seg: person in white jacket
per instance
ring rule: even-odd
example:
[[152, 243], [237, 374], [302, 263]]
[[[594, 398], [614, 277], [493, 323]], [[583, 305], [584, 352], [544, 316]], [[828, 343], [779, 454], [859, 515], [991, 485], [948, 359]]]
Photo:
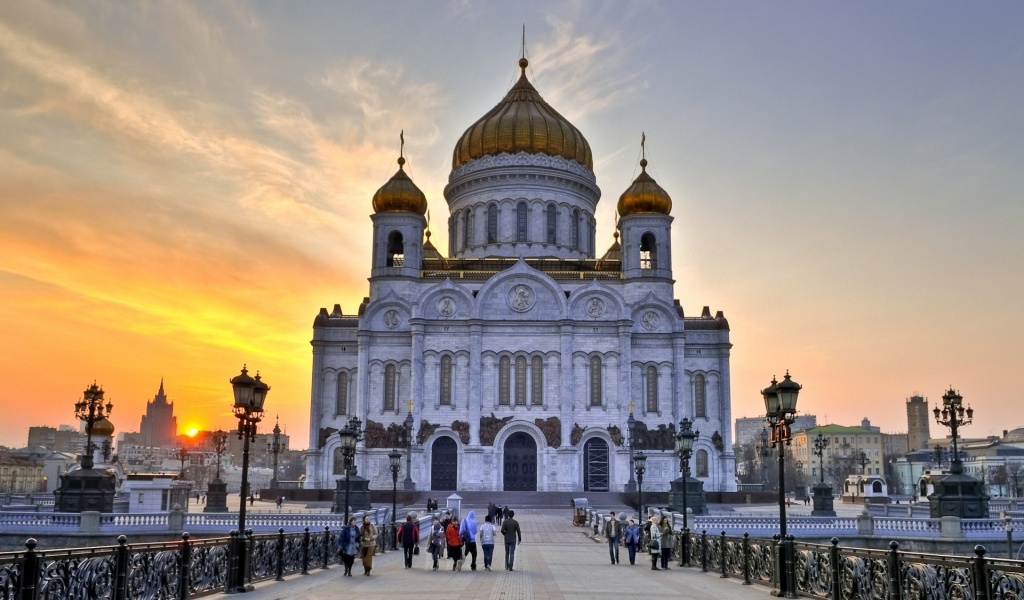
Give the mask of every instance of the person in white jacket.
[[486, 571], [491, 571], [491, 566], [493, 555], [495, 536], [495, 527], [493, 523], [493, 516], [489, 514], [485, 517], [485, 523], [479, 529], [479, 537], [483, 555], [484, 567]]

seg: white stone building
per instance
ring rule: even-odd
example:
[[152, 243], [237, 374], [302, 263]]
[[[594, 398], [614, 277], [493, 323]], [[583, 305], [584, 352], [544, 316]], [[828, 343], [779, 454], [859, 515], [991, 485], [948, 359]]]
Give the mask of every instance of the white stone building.
[[401, 442], [401, 425], [411, 405], [413, 420], [412, 478], [419, 490], [622, 491], [630, 477], [627, 420], [632, 410], [638, 423], [637, 446], [650, 456], [644, 489], [666, 489], [679, 472], [672, 444], [677, 422], [686, 415], [700, 432], [690, 468], [710, 492], [736, 490], [731, 438], [729, 323], [720, 311], [687, 318], [673, 294], [671, 198], [644, 170], [619, 198], [616, 242], [599, 257], [596, 253], [594, 210], [600, 198], [589, 145], [582, 133], [550, 107], [527, 80], [522, 58], [523, 75], [496, 107], [468, 128], [457, 143], [445, 196], [450, 209], [448, 258], [431, 245], [425, 217], [427, 200], [402, 168], [373, 196], [373, 246], [369, 293], [353, 316], [321, 309], [314, 322], [310, 441], [305, 486], [331, 489], [343, 475], [337, 432], [352, 416], [361, 419], [366, 436], [357, 449], [356, 466], [373, 488], [390, 488], [387, 453]]

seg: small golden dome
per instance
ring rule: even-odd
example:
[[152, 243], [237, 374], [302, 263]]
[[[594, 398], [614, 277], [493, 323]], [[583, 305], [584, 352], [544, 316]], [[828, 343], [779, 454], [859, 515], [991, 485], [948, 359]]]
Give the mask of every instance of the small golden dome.
[[620, 217], [640, 213], [654, 213], [669, 214], [672, 206], [671, 196], [651, 177], [646, 173], [647, 159], [641, 159], [640, 164], [642, 171], [627, 190], [621, 195], [617, 205], [617, 210]]
[[466, 130], [455, 145], [452, 168], [455, 169], [471, 160], [503, 153], [515, 154], [521, 152], [559, 156], [572, 160], [593, 170], [593, 159], [590, 145], [580, 131], [548, 104], [543, 99], [526, 77], [527, 58], [520, 58], [519, 63], [522, 73], [517, 83], [511, 88], [502, 101]]
[[425, 195], [413, 182], [404, 171], [403, 167], [405, 163], [404, 157], [399, 157], [398, 161], [399, 169], [382, 187], [377, 190], [373, 197], [372, 205], [375, 213], [386, 212], [413, 212], [423, 216], [427, 210], [427, 201]]
[[92, 434], [95, 436], [108, 437], [112, 436], [115, 430], [114, 426], [108, 419], [104, 418], [94, 422], [92, 429]]

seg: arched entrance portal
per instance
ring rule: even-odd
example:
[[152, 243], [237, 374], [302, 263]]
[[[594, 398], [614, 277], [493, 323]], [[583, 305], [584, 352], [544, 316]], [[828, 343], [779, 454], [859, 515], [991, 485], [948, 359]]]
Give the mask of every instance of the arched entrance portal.
[[592, 438], [584, 444], [584, 491], [609, 491], [609, 451], [608, 444], [600, 438]]
[[431, 455], [431, 490], [440, 491], [453, 491], [457, 489], [458, 469], [458, 454], [457, 445], [454, 439], [446, 436], [441, 436], [432, 444]]
[[522, 432], [516, 432], [509, 437], [504, 446], [504, 491], [537, 491], [537, 444], [529, 434]]

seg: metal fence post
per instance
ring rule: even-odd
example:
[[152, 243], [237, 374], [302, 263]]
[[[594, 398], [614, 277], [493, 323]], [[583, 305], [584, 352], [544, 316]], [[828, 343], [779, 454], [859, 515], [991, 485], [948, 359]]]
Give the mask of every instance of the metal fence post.
[[778, 546], [780, 542], [780, 534], [777, 533], [772, 535], [771, 550], [771, 556], [773, 561], [772, 576], [772, 585], [773, 589], [780, 589], [781, 575], [781, 562], [779, 561]]
[[724, 529], [721, 533], [719, 545], [720, 554], [721, 570], [720, 578], [728, 578], [727, 567], [726, 535]]
[[743, 538], [743, 576], [744, 578], [743, 585], [751, 585], [750, 572], [750, 552], [749, 533], [744, 533]]
[[308, 576], [310, 534], [309, 531], [309, 527], [305, 527], [304, 532], [302, 546], [302, 568], [301, 573]]
[[832, 600], [841, 600], [840, 564], [839, 566], [840, 557], [838, 545], [840, 540], [836, 537], [831, 538], [830, 559], [832, 575]]
[[280, 527], [278, 531], [278, 536], [276, 552], [276, 573], [275, 580], [279, 581], [283, 581], [284, 561], [284, 547], [285, 543], [284, 528]]
[[22, 560], [21, 567], [21, 584], [19, 594], [19, 600], [36, 600], [37, 583], [39, 576], [39, 560], [35, 549], [38, 541], [34, 538], [28, 538], [25, 543], [27, 550]]
[[330, 527], [325, 525], [324, 532], [324, 555], [323, 560], [322, 569], [328, 569], [329, 560], [330, 556]]
[[702, 530], [701, 539], [701, 554], [702, 572], [708, 572], [707, 547], [707, 539], [706, 530]]
[[988, 600], [990, 596], [990, 592], [985, 558], [986, 548], [982, 545], [977, 545], [973, 548], [976, 555], [974, 563], [975, 597], [978, 600]]
[[799, 597], [798, 584], [796, 576], [795, 543], [795, 536], [789, 533], [786, 537], [784, 550], [786, 553], [786, 571], [789, 589], [787, 593], [789, 597]]
[[189, 595], [191, 556], [191, 546], [188, 532], [181, 533], [182, 544], [179, 556], [180, 566], [179, 564], [178, 600], [186, 600]]
[[899, 571], [899, 556], [898, 552], [899, 544], [896, 540], [892, 540], [889, 545], [890, 551], [888, 557], [889, 585], [890, 589], [889, 596], [890, 600], [900, 600], [902, 594], [901, 583], [901, 579]]
[[253, 531], [251, 528], [247, 528], [244, 533], [243, 541], [245, 550], [244, 557], [245, 578], [247, 583], [249, 584], [249, 589], [252, 589], [252, 556], [254, 549]]
[[113, 600], [126, 600], [127, 596], [128, 549], [126, 536], [121, 535], [117, 537], [118, 546], [116, 552]]

